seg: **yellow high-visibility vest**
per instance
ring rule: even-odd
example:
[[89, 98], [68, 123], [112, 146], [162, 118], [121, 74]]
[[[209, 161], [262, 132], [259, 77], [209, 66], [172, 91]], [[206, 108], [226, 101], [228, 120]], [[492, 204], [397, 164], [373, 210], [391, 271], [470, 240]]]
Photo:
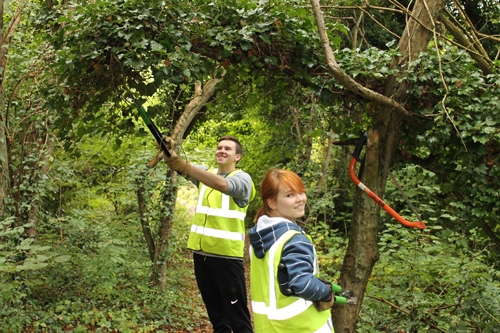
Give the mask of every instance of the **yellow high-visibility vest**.
[[[209, 187], [201, 182], [199, 184], [199, 196], [188, 240], [187, 248], [196, 251], [202, 251], [206, 253], [234, 257], [243, 258], [244, 252], [245, 228], [245, 218], [248, 205], [242, 208], [237, 205], [233, 198]], [[255, 188], [252, 181], [252, 192], [249, 202], [255, 197]], [[242, 171], [240, 170], [234, 170], [225, 177], [230, 177]], [[217, 174], [217, 169], [211, 171]]]
[[[276, 241], [262, 259], [257, 258], [252, 249], [250, 265], [250, 281], [253, 317], [255, 333], [330, 333], [334, 332], [331, 318], [331, 314], [329, 310], [319, 311], [314, 307], [313, 302], [296, 296], [284, 296], [280, 290], [277, 274], [282, 252], [284, 245], [295, 235], [300, 233], [295, 230], [290, 230], [285, 233]], [[318, 267], [316, 253], [315, 256], [315, 267], [314, 274], [318, 274]]]

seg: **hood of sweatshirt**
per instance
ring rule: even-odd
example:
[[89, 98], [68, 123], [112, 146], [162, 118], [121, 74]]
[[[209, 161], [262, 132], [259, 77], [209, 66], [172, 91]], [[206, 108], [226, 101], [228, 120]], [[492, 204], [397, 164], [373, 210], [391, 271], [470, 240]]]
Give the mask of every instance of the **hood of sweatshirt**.
[[276, 241], [285, 233], [290, 230], [296, 230], [303, 233], [303, 230], [295, 223], [287, 219], [280, 217], [270, 217], [266, 215], [262, 215], [258, 220], [256, 225], [249, 230], [250, 243], [257, 258], [261, 259]]

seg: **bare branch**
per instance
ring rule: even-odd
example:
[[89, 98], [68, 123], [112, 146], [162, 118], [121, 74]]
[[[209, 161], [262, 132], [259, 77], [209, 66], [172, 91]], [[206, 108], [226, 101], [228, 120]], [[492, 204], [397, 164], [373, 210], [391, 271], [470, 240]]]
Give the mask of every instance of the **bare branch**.
[[392, 99], [367, 88], [357, 82], [345, 72], [340, 67], [336, 60], [330, 45], [329, 39], [326, 32], [326, 28], [324, 22], [323, 14], [320, 7], [319, 0], [311, 0], [314, 16], [318, 27], [318, 31], [325, 53], [328, 65], [334, 77], [349, 90], [358, 95], [366, 99], [388, 107], [394, 109], [404, 117], [407, 121], [411, 121], [413, 116], [419, 116], [416, 114], [408, 111], [403, 106]]
[[377, 300], [381, 302], [389, 305], [399, 311], [404, 313], [405, 314], [410, 314], [410, 311], [406, 310], [403, 309], [399, 307], [393, 303], [383, 298], [371, 296], [367, 294], [366, 293], [366, 297], [376, 300]]
[[468, 35], [449, 19], [450, 14], [446, 15], [441, 15], [440, 20], [444, 24], [446, 28], [455, 38], [460, 47], [467, 51], [471, 57], [475, 60], [481, 70], [486, 74], [492, 74], [492, 63], [488, 56], [485, 52], [483, 48], [479, 50], [475, 47], [480, 44], [479, 40], [474, 41], [470, 41], [469, 37], [473, 36]]
[[470, 34], [469, 34], [475, 47], [479, 52], [483, 54], [487, 54], [483, 46], [480, 42], [478, 37], [478, 33], [474, 26], [474, 25], [459, 2], [455, 0], [455, 5], [463, 19], [467, 24], [467, 28], [470, 30]]
[[[492, 61], [487, 54], [480, 41], [484, 39], [500, 42], [499, 35], [488, 35], [478, 32], [473, 26], [465, 13], [458, 4], [457, 5], [465, 22], [468, 22], [468, 26], [472, 33], [467, 33], [460, 28], [458, 23], [453, 23], [450, 17], [454, 17], [448, 12], [446, 17], [443, 13], [439, 18], [449, 32], [454, 36], [455, 40], [451, 40], [445, 35], [435, 30], [431, 30], [436, 36], [464, 50], [471, 55], [481, 69], [486, 74], [492, 73]], [[393, 35], [398, 36], [394, 32], [390, 31], [374, 18], [369, 12], [372, 10], [393, 12], [407, 15], [426, 28], [416, 17], [413, 17], [411, 12], [405, 7], [397, 1], [389, 0], [396, 8], [373, 6], [368, 3], [360, 6], [322, 6], [322, 8], [340, 9], [344, 10], [351, 9], [356, 9], [368, 15], [381, 27]], [[470, 38], [474, 39], [471, 42]]]

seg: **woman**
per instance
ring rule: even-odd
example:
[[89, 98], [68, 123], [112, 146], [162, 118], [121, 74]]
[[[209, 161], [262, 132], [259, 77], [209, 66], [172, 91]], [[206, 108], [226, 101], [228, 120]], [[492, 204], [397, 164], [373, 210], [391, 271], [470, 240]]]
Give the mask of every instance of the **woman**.
[[259, 210], [255, 219], [257, 223], [249, 232], [251, 247], [250, 282], [255, 333], [290, 332], [304, 333], [311, 332], [334, 332], [329, 309], [334, 301], [331, 285], [317, 278], [318, 271], [317, 256], [312, 242], [300, 227], [293, 220], [302, 217], [305, 213], [305, 205], [307, 200], [303, 183], [299, 176], [292, 171], [277, 169], [273, 169], [266, 174], [262, 182], [261, 193], [263, 205]]

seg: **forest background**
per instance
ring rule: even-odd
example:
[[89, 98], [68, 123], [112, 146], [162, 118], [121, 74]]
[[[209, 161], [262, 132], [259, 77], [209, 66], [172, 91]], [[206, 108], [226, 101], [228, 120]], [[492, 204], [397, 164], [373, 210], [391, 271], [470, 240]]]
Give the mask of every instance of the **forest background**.
[[[263, 174], [272, 167], [288, 168], [302, 175], [308, 189], [308, 212], [300, 224], [312, 236], [319, 253], [321, 276], [355, 292], [359, 304], [332, 308], [335, 330], [342, 332], [500, 332], [499, 154], [500, 150], [500, 9], [496, 0], [338, 1], [176, 1], [125, 0], [63, 1], [1, 0], [0, 81], [0, 332], [195, 332], [206, 324], [206, 315], [192, 281], [188, 254], [184, 248], [196, 190], [161, 163], [155, 142], [141, 118], [134, 100], [143, 105], [158, 127], [176, 141], [177, 152], [196, 164], [213, 164], [213, 152], [219, 135], [237, 135], [244, 145], [244, 157], [239, 166], [252, 175], [258, 190]], [[362, 132], [367, 134], [367, 144], [354, 171], [368, 187], [408, 221], [425, 221], [426, 229], [403, 227], [353, 184], [349, 172], [352, 153]], [[251, 202], [247, 223], [249, 228], [260, 201]]]

